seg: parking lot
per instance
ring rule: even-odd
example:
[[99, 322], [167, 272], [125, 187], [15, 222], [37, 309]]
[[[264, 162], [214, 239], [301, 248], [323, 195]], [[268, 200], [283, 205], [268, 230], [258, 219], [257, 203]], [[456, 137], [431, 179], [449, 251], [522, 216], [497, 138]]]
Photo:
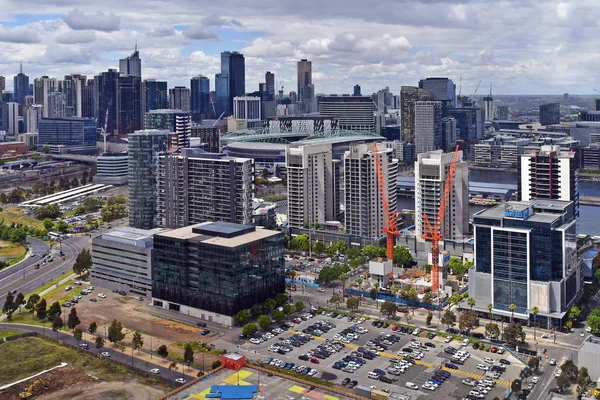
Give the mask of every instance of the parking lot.
[[[351, 386], [364, 386], [415, 397], [441, 394], [453, 398], [473, 398], [503, 398], [512, 382], [523, 368], [523, 364], [507, 352], [501, 355], [473, 349], [470, 345], [463, 347], [457, 339], [446, 344], [444, 336], [437, 336], [431, 339], [426, 338], [427, 332], [422, 332], [417, 336], [392, 330], [393, 326], [377, 328], [371, 325], [373, 321], [349, 322], [346, 317], [334, 318], [323, 315], [317, 315], [307, 320], [301, 320], [289, 330], [258, 344], [248, 342], [243, 346], [256, 351], [263, 362], [270, 358], [292, 365], [296, 372], [300, 372], [298, 366], [306, 366], [305, 376], [312, 369], [315, 377], [341, 384], [350, 382]], [[503, 365], [504, 370], [493, 385], [475, 383], [485, 377], [486, 370], [477, 369], [499, 364], [500, 358], [511, 365]], [[446, 353], [449, 346], [461, 351], [469, 352], [462, 365], [457, 365], [458, 369], [446, 368], [446, 363], [451, 362], [452, 355]], [[285, 344], [294, 333], [308, 332], [307, 328], [316, 324], [322, 329], [310, 329], [312, 340], [305, 343]], [[338, 351], [332, 343], [345, 341], [345, 346]], [[410, 355], [412, 365], [401, 364], [406, 355]], [[407, 382], [419, 385], [419, 390], [407, 388]], [[290, 351], [278, 352], [276, 343], [282, 345]], [[446, 373], [435, 372], [441, 369], [451, 373], [449, 378]], [[420, 346], [410, 342], [415, 340], [421, 342]], [[478, 391], [482, 397], [475, 395], [472, 391]], [[370, 353], [378, 348], [378, 355]], [[377, 376], [371, 372], [379, 368]], [[471, 381], [472, 387], [462, 380]], [[348, 340], [349, 336], [356, 336], [354, 340]], [[398, 368], [390, 370], [396, 363]], [[342, 331], [352, 334], [343, 335]]]

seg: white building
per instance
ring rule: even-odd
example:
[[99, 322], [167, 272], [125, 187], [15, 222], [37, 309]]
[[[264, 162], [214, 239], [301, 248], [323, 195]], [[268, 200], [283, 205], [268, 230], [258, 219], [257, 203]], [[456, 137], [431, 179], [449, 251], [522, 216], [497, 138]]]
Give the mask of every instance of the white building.
[[383, 260], [380, 259], [376, 260], [371, 260], [369, 263], [369, 270], [370, 278], [372, 283], [379, 283], [381, 287], [385, 286], [389, 283], [390, 279], [389, 277], [392, 272], [393, 267], [392, 260]]
[[417, 154], [435, 150], [442, 149], [443, 145], [442, 130], [442, 103], [439, 101], [417, 101], [415, 104], [415, 150]]
[[34, 133], [38, 132], [38, 124], [41, 119], [43, 115], [43, 107], [38, 104], [34, 104], [27, 109], [26, 118], [25, 123], [26, 121], [26, 128], [28, 133]]
[[[453, 153], [444, 153], [440, 150], [419, 154], [415, 166], [415, 228], [417, 236], [421, 237], [425, 232], [425, 222], [422, 214], [426, 214], [432, 227], [436, 224], [438, 211], [445, 188], [445, 184], [450, 165], [453, 157]], [[445, 212], [444, 220], [441, 224], [440, 231], [445, 238], [452, 239], [460, 239], [468, 235], [469, 230], [468, 207], [469, 194], [468, 187], [468, 163], [463, 160], [463, 153], [459, 150], [452, 189]]]
[[247, 96], [233, 97], [233, 115], [235, 120], [241, 120], [246, 121], [246, 126], [250, 128], [257, 127], [261, 124], [262, 117], [261, 114], [261, 101], [260, 97]]
[[112, 185], [125, 185], [128, 181], [128, 152], [116, 153], [105, 152], [97, 157], [97, 173], [94, 177], [94, 183]]
[[384, 236], [383, 229], [387, 223], [384, 213], [383, 204], [377, 177], [376, 162], [374, 156], [380, 157], [381, 165], [385, 183], [384, 193], [387, 197], [390, 211], [396, 210], [397, 198], [397, 187], [396, 182], [398, 171], [398, 161], [394, 159], [392, 149], [388, 149], [384, 143], [377, 143], [377, 154], [374, 149], [373, 144], [364, 144], [352, 145], [349, 150], [345, 152], [344, 161], [345, 215], [346, 233], [355, 236], [378, 238]]
[[64, 93], [60, 92], [53, 92], [48, 95], [48, 103], [47, 118], [63, 118], [67, 116], [66, 112], [67, 106], [67, 97]]
[[43, 118], [49, 118], [48, 109], [48, 97], [50, 93], [56, 91], [58, 88], [57, 78], [50, 78], [47, 76], [43, 76], [40, 78], [36, 78], [34, 81], [34, 100], [35, 104], [39, 104], [43, 106]]
[[19, 104], [14, 102], [7, 102], [8, 118], [8, 134], [19, 134], [19, 114], [18, 110], [19, 108]]
[[312, 226], [316, 223], [322, 225], [327, 221], [335, 219], [339, 205], [339, 197], [336, 205], [335, 200], [335, 191], [337, 190], [339, 196], [339, 178], [336, 173], [334, 164], [340, 161], [333, 161], [331, 144], [310, 144], [308, 145], [291, 145], [286, 148], [286, 166], [288, 177], [287, 181], [288, 191], [288, 219], [290, 227], [301, 228], [306, 224]]

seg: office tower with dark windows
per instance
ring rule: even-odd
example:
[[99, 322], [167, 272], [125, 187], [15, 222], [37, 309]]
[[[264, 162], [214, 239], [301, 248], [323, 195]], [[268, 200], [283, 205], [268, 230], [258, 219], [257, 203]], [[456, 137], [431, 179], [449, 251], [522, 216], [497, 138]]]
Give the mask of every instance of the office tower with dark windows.
[[4, 76], [0, 76], [0, 93], [2, 93], [5, 89], [6, 91], [6, 78]]
[[144, 129], [149, 129], [168, 130], [176, 134], [177, 138], [177, 146], [180, 148], [189, 147], [191, 134], [191, 116], [189, 112], [184, 112], [180, 110], [163, 109], [161, 110], [153, 110], [145, 114], [144, 123]]
[[136, 44], [134, 52], [129, 56], [123, 59], [119, 59], [119, 73], [122, 75], [128, 75], [135, 76], [139, 78], [142, 76], [141, 69], [141, 60], [139, 56], [139, 52], [137, 49], [137, 44]]
[[107, 134], [113, 134], [117, 129], [117, 93], [119, 73], [114, 69], [110, 69], [106, 72], [103, 72], [95, 77], [94, 87], [94, 115], [96, 115], [98, 127], [104, 129], [105, 125]]
[[[577, 255], [577, 236], [574, 202], [555, 200], [533, 200], [518, 202], [512, 201], [478, 212], [473, 216], [475, 256], [475, 267], [469, 270], [469, 296], [476, 300], [474, 311], [489, 314], [488, 304], [492, 305], [492, 314], [508, 320], [514, 318], [525, 322], [536, 320], [544, 328], [561, 327], [567, 322], [570, 308], [577, 302], [583, 291], [583, 270]], [[511, 303], [516, 306], [513, 314], [510, 308]], [[538, 311], [537, 316], [532, 315], [535, 307]]]
[[118, 88], [117, 95], [117, 127], [119, 134], [126, 134], [131, 133], [142, 128], [141, 97], [141, 78], [134, 75], [120, 75], [117, 81]]
[[200, 319], [230, 326], [234, 325], [234, 316], [239, 310], [251, 308], [254, 304], [259, 304], [285, 290], [284, 233], [265, 229], [257, 229], [253, 226], [235, 224], [223, 222], [206, 222], [199, 224], [157, 234], [154, 237], [152, 272], [152, 305]]
[[13, 82], [14, 86], [13, 90], [14, 92], [14, 101], [21, 105], [25, 105], [25, 97], [29, 92], [29, 77], [23, 73], [22, 68], [22, 62], [20, 65], [20, 72], [14, 76]]
[[207, 77], [200, 75], [197, 76], [192, 78], [190, 82], [191, 94], [190, 108], [191, 110], [193, 122], [200, 122], [204, 119], [209, 119], [210, 99], [210, 81]]
[[419, 88], [424, 89], [432, 93], [435, 98], [435, 100], [440, 101], [443, 103], [444, 108], [448, 108], [454, 106], [456, 103], [456, 93], [455, 95], [456, 88], [452, 80], [448, 78], [441, 78], [435, 77], [433, 78], [429, 78], [423, 79], [419, 81]]
[[95, 117], [94, 110], [94, 86], [95, 80], [91, 79], [87, 81], [86, 85], [82, 86], [81, 115], [83, 117], [92, 118], [90, 117]]
[[442, 141], [443, 149], [449, 151], [453, 151], [456, 144], [456, 135], [457, 127], [455, 118], [451, 117], [445, 117], [441, 119], [442, 133]]
[[253, 159], [229, 157], [222, 154], [209, 153], [199, 149], [182, 149], [181, 154], [161, 156], [159, 160], [158, 187], [158, 226], [172, 228], [178, 228], [205, 221], [223, 221], [247, 224], [251, 223], [254, 174], [254, 163]]
[[75, 146], [96, 146], [96, 125], [94, 119], [88, 118], [83, 118], [71, 117], [69, 118], [42, 118], [38, 123], [38, 141], [39, 145], [61, 145], [66, 147]]
[[353, 95], [356, 96], [361, 96], [361, 89], [360, 85], [356, 84], [354, 87], [353, 91]]
[[415, 148], [417, 154], [423, 153], [436, 150], [443, 148], [442, 123], [442, 103], [439, 101], [417, 101], [415, 104]]
[[274, 74], [269, 71], [268, 70], [265, 74], [265, 89], [267, 93], [269, 98], [265, 100], [268, 101], [274, 101], [275, 99], [275, 92], [276, 94], [275, 85], [275, 78]]
[[314, 87], [312, 84], [312, 62], [305, 59], [301, 59], [297, 64], [297, 79], [298, 89], [297, 93], [299, 97], [298, 100], [305, 103], [312, 103], [314, 100]]
[[540, 124], [544, 126], [551, 125], [560, 124], [560, 103], [552, 103], [539, 106], [539, 118]]
[[169, 108], [175, 110], [181, 110], [185, 112], [190, 112], [190, 100], [191, 94], [189, 88], [181, 86], [176, 86], [176, 87], [169, 89]]
[[216, 101], [216, 117], [219, 117], [223, 112], [225, 116], [233, 115], [233, 98], [239, 96], [245, 96], [245, 58], [240, 52], [221, 52], [221, 73], [216, 75], [215, 79]]
[[169, 108], [168, 96], [167, 81], [157, 81], [154, 79], [147, 79], [141, 82], [142, 92], [142, 114], [153, 110]]
[[415, 103], [418, 101], [434, 101], [435, 97], [429, 91], [417, 87], [407, 86], [402, 86], [401, 89], [400, 99], [401, 105], [401, 139], [405, 142], [415, 144]]
[[330, 117], [338, 120], [338, 126], [340, 129], [375, 132], [374, 104], [370, 96], [351, 96], [345, 95], [341, 96], [333, 95], [328, 96], [323, 96], [319, 98], [319, 116]]
[[152, 229], [158, 226], [157, 209], [157, 178], [159, 157], [167, 153], [169, 130], [142, 130], [126, 135], [129, 141], [128, 148], [129, 163], [128, 180], [129, 208], [129, 225], [134, 228], [145, 229]]
[[376, 154], [373, 143], [352, 145], [344, 154], [345, 220], [346, 234], [371, 238], [380, 238], [384, 236], [383, 229], [387, 223], [377, 177], [375, 156], [380, 157], [383, 178], [386, 182], [385, 189], [390, 210], [395, 210], [397, 202], [397, 188], [398, 162], [393, 157], [393, 150], [388, 148], [382, 143], [376, 143]]

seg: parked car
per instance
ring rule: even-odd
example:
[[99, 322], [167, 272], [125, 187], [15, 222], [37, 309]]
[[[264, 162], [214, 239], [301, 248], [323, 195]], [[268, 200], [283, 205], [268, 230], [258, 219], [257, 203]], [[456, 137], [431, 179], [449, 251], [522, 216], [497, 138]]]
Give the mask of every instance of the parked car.
[[104, 357], [110, 357], [110, 353], [108, 352], [103, 352], [100, 354]]
[[160, 370], [158, 368], [154, 368], [149, 370], [151, 371], [149, 372], [156, 374], [160, 374]]
[[99, 293], [98, 296], [99, 297], [103, 299], [105, 299], [107, 296], [103, 293]]
[[83, 349], [88, 350], [89, 348], [88, 344], [86, 343], [81, 343], [83, 344], [79, 344], [79, 347]]
[[206, 335], [210, 334], [211, 331], [206, 329], [204, 329], [203, 331], [202, 329], [201, 335], [205, 336]]
[[412, 382], [407, 382], [405, 383], [405, 387], [406, 387], [410, 389], [418, 390], [419, 388], [419, 386]]

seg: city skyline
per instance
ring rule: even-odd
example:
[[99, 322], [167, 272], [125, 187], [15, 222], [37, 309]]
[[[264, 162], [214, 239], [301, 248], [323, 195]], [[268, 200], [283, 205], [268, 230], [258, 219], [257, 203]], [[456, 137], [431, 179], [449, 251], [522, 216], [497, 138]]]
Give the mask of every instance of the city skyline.
[[[214, 91], [214, 75], [220, 72], [220, 52], [239, 51], [246, 57], [246, 92], [256, 91], [267, 70], [275, 73], [277, 91], [283, 82], [285, 94], [297, 89], [296, 63], [303, 57], [313, 62], [313, 81], [316, 93], [352, 93], [354, 84], [359, 84], [364, 95], [388, 86], [396, 94], [402, 85], [415, 85], [420, 79], [433, 76], [452, 78], [457, 85], [462, 76], [462, 94], [472, 94], [478, 82], [483, 81], [479, 93], [485, 93], [492, 81], [495, 94], [591, 94], [600, 83], [590, 77], [595, 70], [594, 54], [587, 51], [596, 39], [593, 30], [597, 23], [592, 17], [599, 6], [592, 4], [574, 4], [558, 2], [502, 2], [491, 7], [484, 2], [464, 2], [442, 3], [414, 2], [402, 4], [381, 2], [364, 13], [364, 5], [357, 2], [332, 3], [327, 6], [307, 3], [300, 7], [287, 2], [278, 2], [258, 8], [236, 1], [220, 4], [181, 2], [174, 4], [143, 4], [144, 14], [138, 13], [142, 6], [140, 2], [119, 3], [109, 0], [83, 7], [67, 2], [59, 6], [46, 2], [26, 4], [5, 0], [0, 25], [0, 41], [5, 49], [0, 74], [7, 77], [7, 90], [13, 90], [11, 77], [19, 73], [19, 61], [23, 61], [23, 70], [31, 79], [44, 75], [60, 78], [75, 72], [92, 76], [111, 68], [118, 68], [119, 60], [131, 54], [137, 42], [143, 64], [143, 77], [169, 81], [169, 87], [188, 85], [190, 78], [199, 74], [209, 77]], [[202, 10], [197, 16], [192, 10]]]

